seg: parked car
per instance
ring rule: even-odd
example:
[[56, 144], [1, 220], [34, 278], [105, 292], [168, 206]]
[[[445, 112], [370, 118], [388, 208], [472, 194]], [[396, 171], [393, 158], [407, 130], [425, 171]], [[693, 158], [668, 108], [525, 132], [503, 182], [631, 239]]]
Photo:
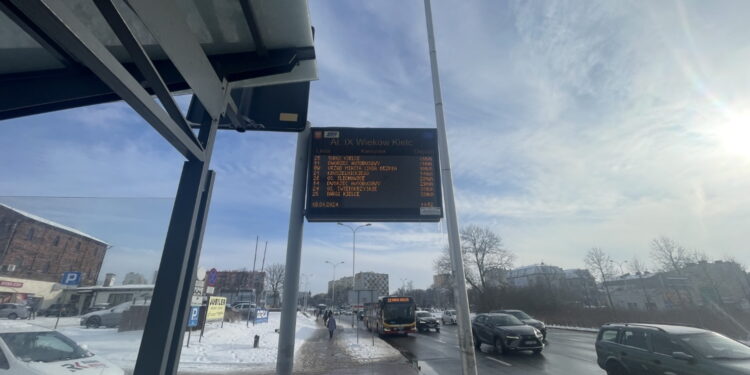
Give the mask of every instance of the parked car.
[[599, 331], [595, 345], [598, 365], [610, 375], [670, 374], [689, 375], [733, 375], [750, 374], [750, 347], [717, 333], [708, 330], [684, 326], [628, 323], [604, 324]]
[[74, 373], [84, 375], [118, 375], [125, 374], [123, 370], [105, 359], [91, 352], [84, 346], [78, 344], [59, 332], [26, 323], [6, 323], [0, 323], [0, 373], [16, 375], [69, 374]]
[[12, 303], [2, 303], [0, 306], [0, 318], [5, 318], [13, 320], [16, 319], [27, 319], [30, 314], [30, 309], [25, 305], [18, 304]]
[[534, 327], [541, 331], [543, 336], [543, 340], [546, 340], [546, 336], [547, 332], [545, 323], [534, 318], [530, 316], [521, 310], [509, 310], [496, 310], [491, 313], [501, 313], [513, 315], [524, 323]]
[[430, 312], [424, 311], [416, 311], [416, 324], [417, 330], [421, 332], [428, 331], [433, 328], [436, 332], [440, 332], [440, 328], [439, 324], [437, 320]]
[[441, 320], [443, 325], [452, 324], [457, 324], [456, 310], [446, 310], [442, 312]]
[[256, 306], [256, 304], [248, 302], [236, 302], [231, 305], [232, 310], [233, 310], [237, 312], [242, 312], [247, 313], [249, 309], [255, 310]]
[[536, 354], [541, 353], [544, 347], [542, 333], [536, 328], [525, 324], [520, 320], [512, 315], [495, 313], [478, 314], [472, 322], [472, 331], [474, 338], [475, 347], [479, 349], [482, 343], [493, 345], [497, 353], [504, 354], [510, 351], [514, 351], [529, 350]]
[[135, 304], [142, 305], [149, 305], [149, 302], [141, 301], [136, 302], [130, 301], [115, 306], [111, 308], [92, 312], [82, 315], [80, 319], [80, 325], [89, 328], [98, 328], [101, 326], [110, 327], [108, 328], [118, 327], [122, 318], [123, 313], [129, 309]]
[[63, 317], [73, 316], [77, 314], [77, 309], [75, 305], [71, 304], [51, 304], [48, 308], [44, 310], [43, 315], [46, 317], [53, 316], [57, 316], [59, 315]]

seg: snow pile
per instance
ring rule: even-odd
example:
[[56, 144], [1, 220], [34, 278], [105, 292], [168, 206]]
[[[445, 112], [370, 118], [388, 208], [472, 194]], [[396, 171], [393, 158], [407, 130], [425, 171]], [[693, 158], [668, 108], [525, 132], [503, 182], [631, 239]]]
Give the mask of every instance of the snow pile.
[[600, 330], [596, 328], [586, 327], [569, 326], [563, 325], [552, 325], [548, 324], [547, 327], [550, 328], [565, 330], [577, 331], [586, 332], [591, 332], [596, 333]]
[[[233, 370], [266, 371], [275, 369], [279, 335], [275, 332], [280, 326], [280, 313], [270, 312], [268, 323], [261, 323], [247, 327], [245, 322], [225, 323], [222, 329], [220, 322], [209, 323], [206, 327], [203, 337], [199, 343], [200, 330], [192, 332], [189, 347], [183, 346], [179, 369], [194, 372], [219, 372]], [[78, 318], [66, 318], [61, 320], [57, 330], [79, 343], [87, 345], [89, 350], [111, 361], [124, 369], [133, 369], [136, 361], [143, 331], [117, 332], [117, 329], [87, 329], [78, 325]], [[317, 328], [314, 320], [298, 313], [296, 326], [295, 353]], [[54, 327], [55, 320], [51, 318], [30, 320], [30, 323], [50, 328]], [[260, 335], [259, 348], [253, 348], [254, 335]], [[184, 339], [187, 344], [187, 332]]]
[[376, 336], [374, 339], [374, 346], [372, 337], [370, 333], [364, 334], [360, 329], [358, 345], [354, 329], [337, 329], [338, 339], [337, 344], [344, 349], [349, 356], [356, 361], [364, 363], [373, 362], [391, 359], [400, 358], [401, 354], [389, 344]]

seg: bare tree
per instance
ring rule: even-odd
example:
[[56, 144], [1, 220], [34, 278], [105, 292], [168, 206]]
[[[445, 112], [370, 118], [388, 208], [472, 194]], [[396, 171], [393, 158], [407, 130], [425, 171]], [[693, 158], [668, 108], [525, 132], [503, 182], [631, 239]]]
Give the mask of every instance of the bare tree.
[[612, 258], [600, 248], [595, 247], [588, 251], [584, 259], [586, 265], [595, 275], [595, 277], [599, 279], [605, 289], [610, 307], [614, 308], [610, 292], [607, 283], [614, 273]]
[[662, 271], [674, 271], [681, 275], [684, 267], [687, 263], [691, 262], [691, 254], [683, 247], [668, 237], [662, 236], [651, 241], [651, 255], [654, 261], [655, 261]]
[[[504, 249], [501, 237], [488, 228], [470, 225], [461, 230], [460, 234], [465, 276], [468, 284], [481, 293], [486, 290], [488, 281], [488, 273], [493, 269], [510, 269], [516, 256], [508, 250]], [[450, 259], [449, 250], [447, 246], [440, 257], [435, 261], [434, 266], [437, 272], [453, 274]]]
[[267, 272], [269, 284], [269, 286], [272, 292], [273, 300], [273, 306], [278, 308], [278, 303], [280, 292], [283, 288], [284, 281], [285, 275], [285, 265], [280, 263], [276, 263], [268, 266]]

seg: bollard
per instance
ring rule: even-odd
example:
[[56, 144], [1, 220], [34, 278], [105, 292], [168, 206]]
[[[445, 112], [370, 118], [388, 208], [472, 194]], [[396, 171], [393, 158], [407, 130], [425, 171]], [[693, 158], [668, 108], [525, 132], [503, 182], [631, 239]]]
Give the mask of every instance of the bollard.
[[258, 348], [259, 344], [260, 335], [255, 335], [254, 337], [253, 348]]

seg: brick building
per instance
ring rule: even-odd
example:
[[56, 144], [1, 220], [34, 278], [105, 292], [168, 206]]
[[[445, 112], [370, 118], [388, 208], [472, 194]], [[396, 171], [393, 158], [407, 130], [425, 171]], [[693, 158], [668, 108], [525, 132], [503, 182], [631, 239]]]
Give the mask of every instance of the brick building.
[[0, 276], [50, 282], [60, 282], [62, 274], [69, 271], [81, 272], [81, 286], [90, 286], [96, 284], [108, 245], [103, 241], [77, 230], [2, 204], [0, 204]]

